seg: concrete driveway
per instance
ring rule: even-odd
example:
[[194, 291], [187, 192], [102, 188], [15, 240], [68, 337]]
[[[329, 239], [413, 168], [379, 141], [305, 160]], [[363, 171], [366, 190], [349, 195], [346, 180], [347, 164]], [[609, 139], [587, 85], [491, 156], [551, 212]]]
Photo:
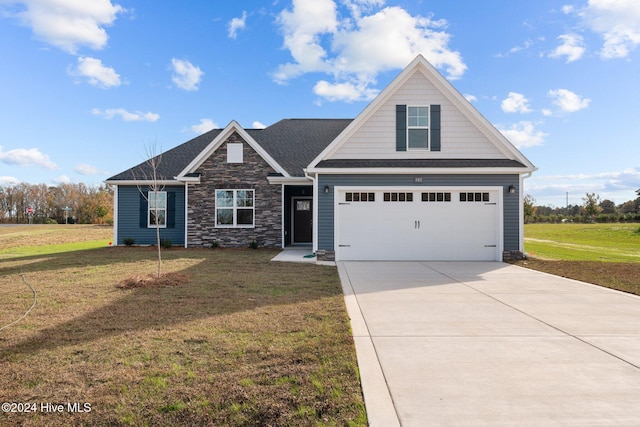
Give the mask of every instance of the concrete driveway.
[[352, 324], [367, 412], [372, 426], [640, 426], [640, 297], [498, 262], [338, 262], [338, 267]]

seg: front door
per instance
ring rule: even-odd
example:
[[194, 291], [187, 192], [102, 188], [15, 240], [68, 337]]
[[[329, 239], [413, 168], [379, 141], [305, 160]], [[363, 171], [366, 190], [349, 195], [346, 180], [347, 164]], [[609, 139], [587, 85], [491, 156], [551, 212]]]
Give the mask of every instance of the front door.
[[312, 220], [313, 216], [312, 211], [312, 198], [293, 198], [293, 236], [292, 243], [312, 243]]

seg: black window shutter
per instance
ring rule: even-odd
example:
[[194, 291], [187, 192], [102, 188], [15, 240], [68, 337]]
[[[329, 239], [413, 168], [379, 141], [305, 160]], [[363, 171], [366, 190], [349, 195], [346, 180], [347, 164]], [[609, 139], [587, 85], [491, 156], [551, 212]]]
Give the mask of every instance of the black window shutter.
[[407, 151], [407, 129], [406, 125], [407, 121], [407, 110], [406, 105], [396, 105], [396, 151]]
[[175, 228], [175, 216], [176, 192], [167, 192], [167, 228]]
[[430, 105], [430, 124], [431, 138], [430, 151], [441, 151], [441, 114], [440, 105]]
[[139, 217], [140, 228], [148, 228], [148, 203], [147, 199], [148, 195], [148, 192], [143, 192], [140, 196], [140, 219]]

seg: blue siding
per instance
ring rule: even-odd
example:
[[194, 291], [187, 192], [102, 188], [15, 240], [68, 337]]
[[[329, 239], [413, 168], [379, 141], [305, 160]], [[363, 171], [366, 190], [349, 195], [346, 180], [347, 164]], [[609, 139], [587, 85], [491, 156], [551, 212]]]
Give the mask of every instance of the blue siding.
[[[117, 245], [123, 245], [124, 238], [131, 238], [135, 239], [135, 244], [149, 245], [150, 244], [156, 244], [156, 237], [155, 228], [141, 227], [141, 222], [146, 222], [145, 217], [141, 218], [142, 213], [140, 207], [140, 203], [141, 193], [137, 186], [118, 186], [118, 214], [117, 233], [118, 238]], [[184, 245], [185, 223], [185, 206], [184, 202], [185, 194], [184, 186], [167, 186], [163, 189], [169, 193], [175, 193], [175, 207], [173, 212], [168, 212], [167, 223], [173, 227], [160, 228], [160, 234], [161, 238], [171, 240], [173, 245]]]
[[[318, 188], [330, 187], [330, 193], [318, 192], [318, 250], [334, 250], [334, 186], [383, 186], [406, 187], [413, 186], [417, 187], [436, 186], [503, 186], [503, 223], [504, 251], [519, 250], [519, 233], [520, 229], [519, 210], [519, 175], [513, 175], [320, 175], [318, 179]], [[508, 188], [512, 184], [516, 190], [514, 194], [509, 193]], [[421, 178], [422, 182], [416, 183], [414, 178]]]

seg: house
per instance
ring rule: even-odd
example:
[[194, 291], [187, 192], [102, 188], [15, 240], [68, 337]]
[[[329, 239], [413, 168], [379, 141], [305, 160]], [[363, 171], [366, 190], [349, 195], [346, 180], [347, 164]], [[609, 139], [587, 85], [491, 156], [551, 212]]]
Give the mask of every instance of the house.
[[498, 260], [523, 251], [523, 180], [537, 168], [496, 129], [422, 56], [417, 57], [354, 119], [284, 119], [264, 129], [245, 129], [233, 120], [223, 129], [213, 130], [161, 154], [156, 172], [163, 191], [149, 192], [150, 167], [145, 162], [110, 178], [105, 183], [115, 186], [114, 240], [120, 246], [127, 237], [139, 244], [155, 244], [154, 212], [157, 207], [162, 237], [184, 247], [245, 247], [254, 240], [259, 246], [278, 247], [309, 244], [321, 259], [352, 260]]

